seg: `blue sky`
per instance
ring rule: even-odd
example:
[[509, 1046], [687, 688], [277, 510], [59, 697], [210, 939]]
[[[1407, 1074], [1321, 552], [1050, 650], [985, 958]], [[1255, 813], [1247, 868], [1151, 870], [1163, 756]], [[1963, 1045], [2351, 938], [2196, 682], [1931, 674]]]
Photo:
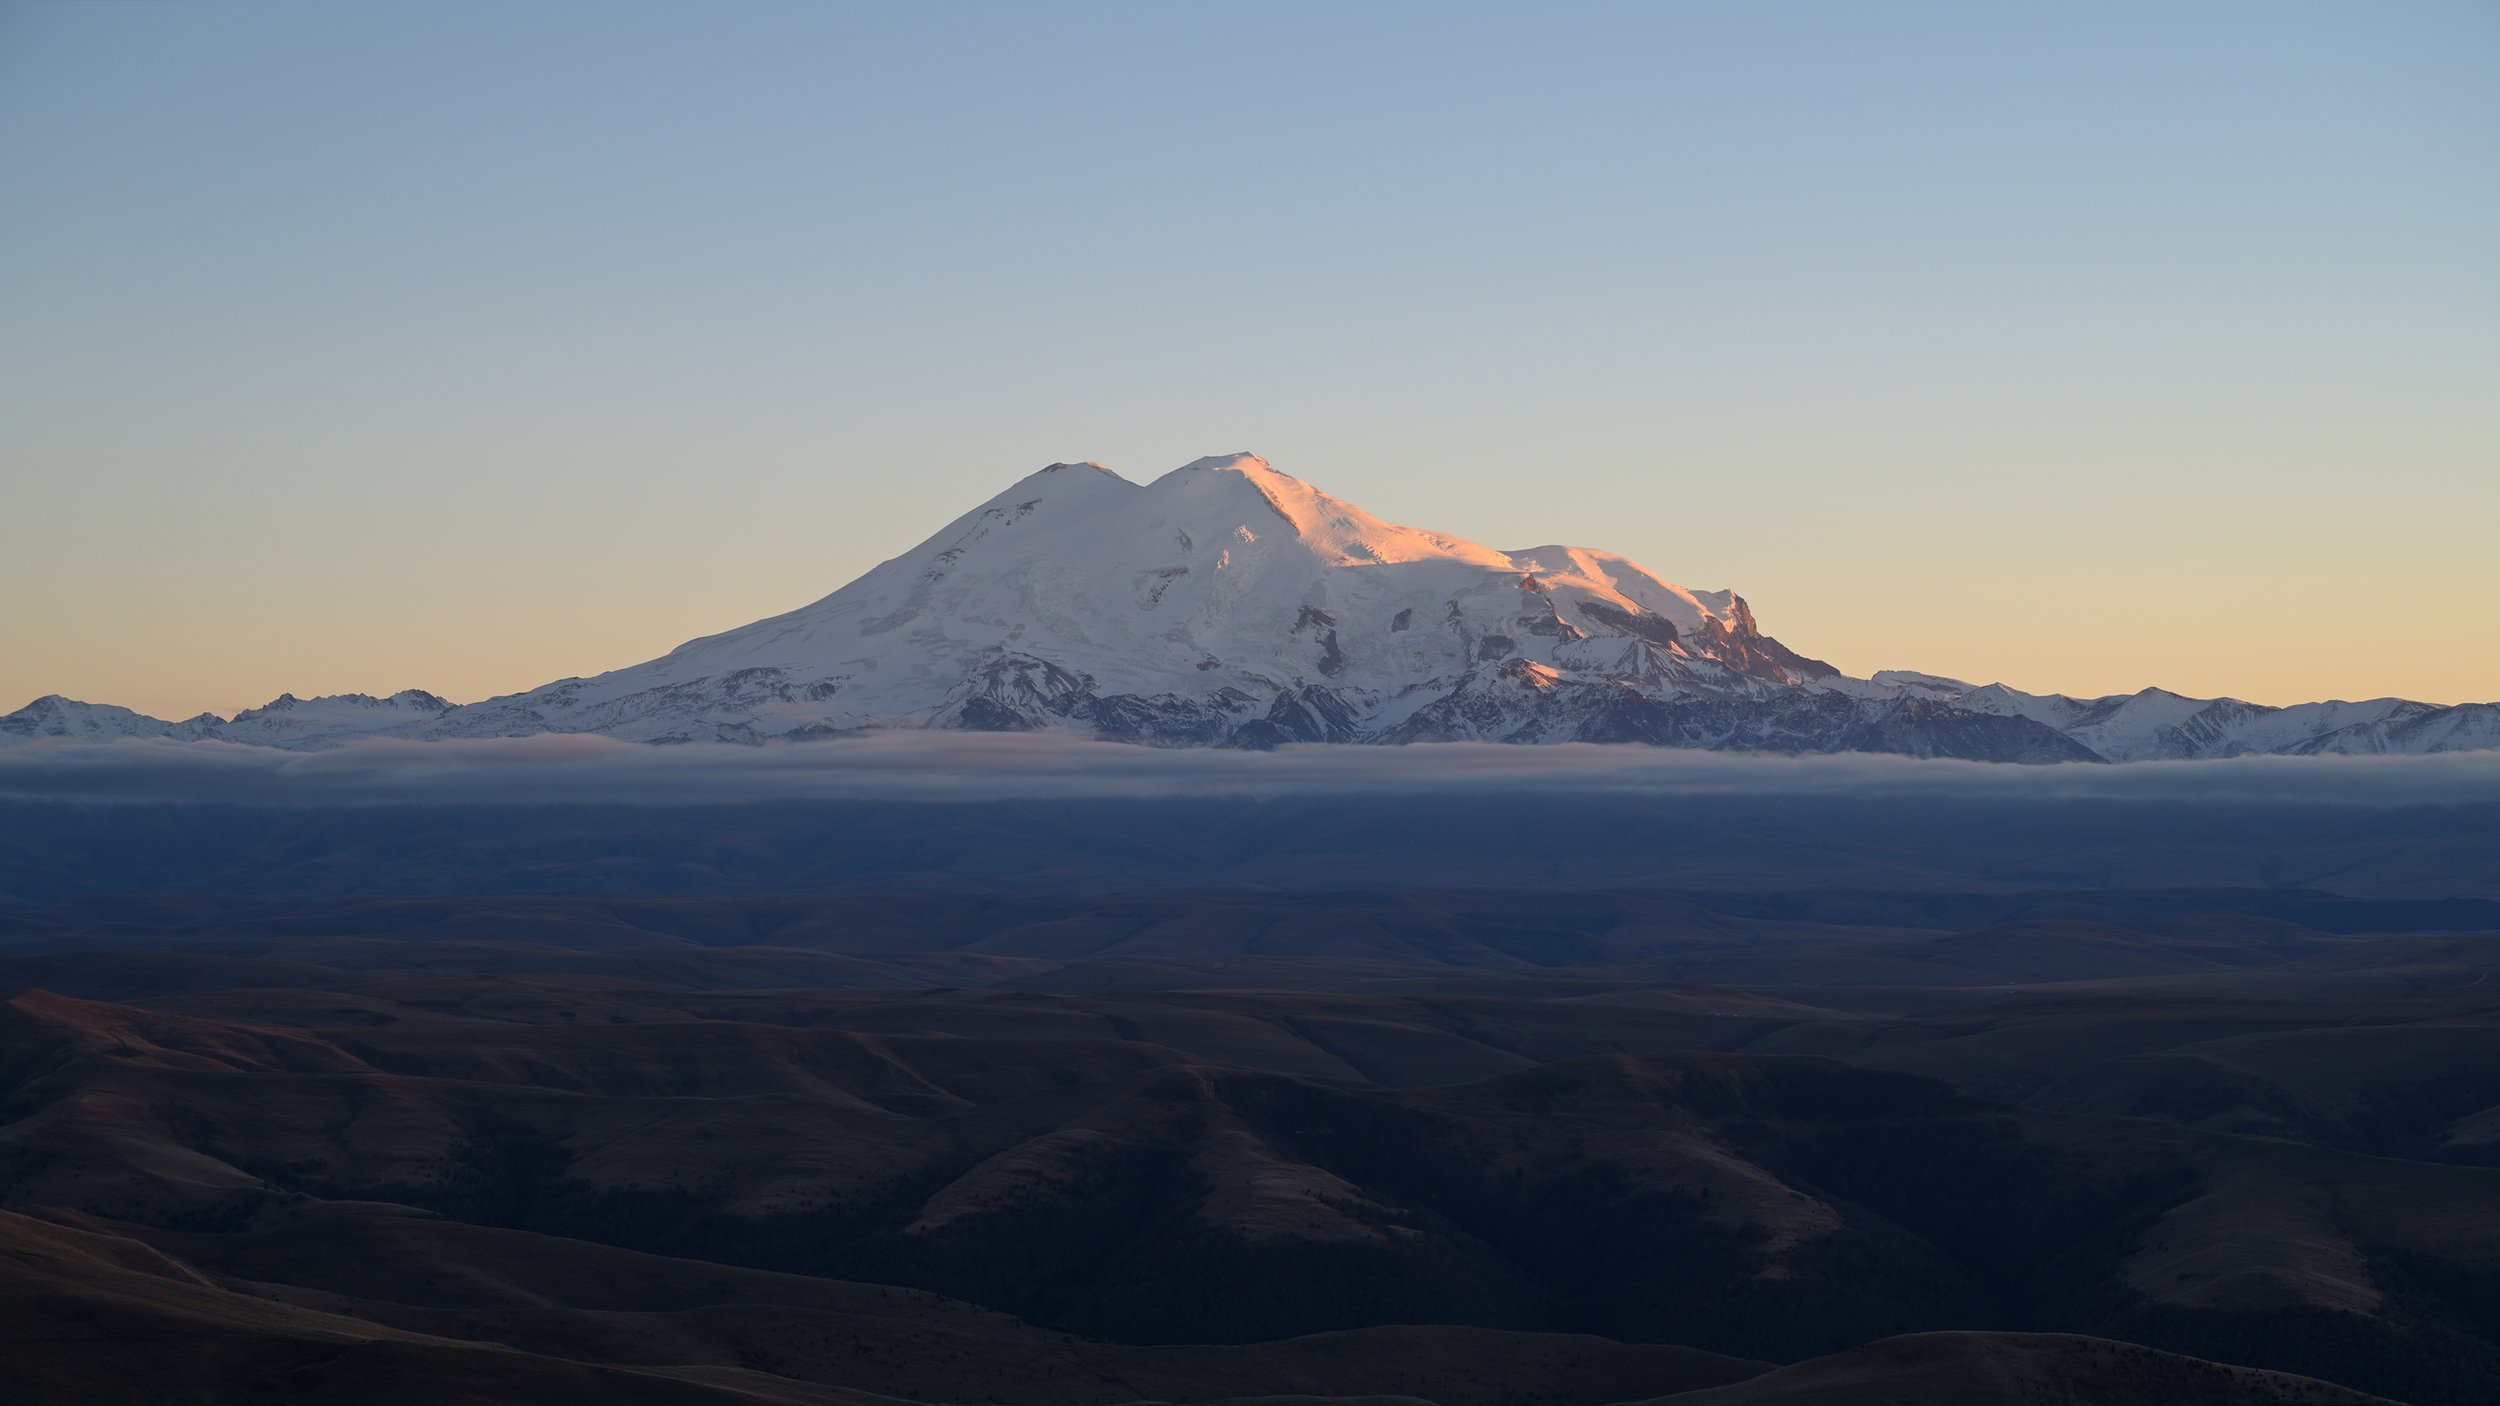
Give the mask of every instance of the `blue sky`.
[[2332, 696], [2500, 697], [2500, 82], [2500, 7], [2487, 4], [791, 5], [123, 4], [0, 8], [0, 702], [56, 691], [176, 715], [296, 693], [423, 686], [463, 699], [623, 664], [823, 594], [1038, 465], [1090, 457], [1139, 479], [1203, 454], [1247, 449], [1383, 516], [1509, 546], [1560, 540], [1615, 549], [1686, 585], [1743, 591], [1770, 632], [1856, 672], [1899, 666], [2085, 693], [2159, 685], [2273, 701]]

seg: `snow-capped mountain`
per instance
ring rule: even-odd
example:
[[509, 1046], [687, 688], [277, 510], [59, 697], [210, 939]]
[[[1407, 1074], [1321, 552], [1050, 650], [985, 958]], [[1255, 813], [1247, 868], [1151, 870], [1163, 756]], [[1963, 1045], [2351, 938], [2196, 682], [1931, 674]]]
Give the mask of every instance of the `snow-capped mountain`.
[[[1764, 638], [1732, 592], [1688, 592], [1608, 553], [1555, 546], [1510, 553], [1380, 520], [1243, 454], [1203, 459], [1140, 486], [1093, 464], [1056, 464], [1026, 477], [904, 554], [808, 607], [690, 643], [647, 664], [474, 705], [443, 723], [452, 735], [494, 735], [556, 727], [652, 740], [810, 736], [873, 727], [1081, 727], [1115, 737], [1180, 744], [1506, 734], [1551, 707], [1539, 701], [1555, 686], [1605, 678], [1659, 697], [1770, 697], [1837, 672]], [[1448, 719], [1416, 723], [1435, 704]]]
[[204, 729], [192, 730], [194, 724], [223, 722], [208, 715], [184, 724], [174, 724], [114, 705], [86, 703], [49, 694], [0, 719], [0, 743], [56, 739], [97, 742], [128, 738], [204, 735]]
[[1980, 686], [1934, 676], [1882, 671], [1870, 681], [1875, 687], [1932, 699], [1960, 711], [2032, 719], [2052, 727], [2109, 761], [2210, 758], [2257, 754], [2323, 755], [2415, 754], [2500, 748], [2500, 704], [2442, 706], [2394, 698], [2324, 702], [2275, 707], [2228, 699], [2194, 699], [2152, 687], [2133, 694], [2088, 699], [2023, 693], [2000, 684]]
[[2262, 752], [2416, 752], [2500, 746], [2500, 706], [2439, 707], [2396, 700], [2274, 708], [2158, 692], [2087, 701], [1901, 672], [1854, 680], [1762, 633], [1741, 596], [1679, 587], [1612, 553], [1558, 545], [1506, 551], [1381, 520], [1242, 453], [1201, 459], [1141, 486], [1094, 464], [1055, 464], [1026, 477], [911, 550], [804, 608], [688, 643], [648, 663], [455, 708], [427, 692], [280, 700], [228, 720], [205, 716], [177, 724], [51, 696], [0, 720], [0, 738], [170, 736], [314, 749], [366, 736], [433, 738], [589, 732], [649, 742], [804, 740], [885, 728], [1062, 729], [1157, 745], [1267, 746], [1289, 741], [1576, 740], [1791, 752], [1876, 751], [2014, 761], [2117, 761]]
[[52, 694], [0, 719], [0, 745], [55, 737], [91, 741], [158, 737], [179, 740], [218, 740], [312, 751], [367, 735], [404, 733], [454, 709], [454, 705], [431, 693], [413, 689], [382, 698], [355, 693], [302, 699], [286, 693], [262, 707], [245, 710], [228, 719], [205, 713], [181, 722], [167, 722], [116, 706], [82, 703]]

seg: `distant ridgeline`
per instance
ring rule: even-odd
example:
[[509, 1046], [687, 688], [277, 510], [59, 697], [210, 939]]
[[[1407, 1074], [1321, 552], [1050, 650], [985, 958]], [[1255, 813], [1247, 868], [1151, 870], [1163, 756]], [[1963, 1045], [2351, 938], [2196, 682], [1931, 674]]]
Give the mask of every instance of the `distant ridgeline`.
[[1384, 521], [1241, 453], [1203, 458], [1140, 486], [1094, 464], [1055, 464], [1026, 477], [913, 548], [809, 606], [683, 645], [658, 660], [457, 707], [426, 691], [279, 700], [228, 719], [205, 714], [180, 723], [50, 695], [0, 719], [0, 741], [166, 737], [316, 750], [371, 736], [422, 739], [587, 733], [645, 742], [781, 743], [893, 728], [1053, 730], [1163, 746], [1271, 747], [1291, 742], [1574, 741], [1789, 753], [1871, 752], [2015, 762], [2109, 762], [2279, 754], [2422, 753], [2500, 747], [2500, 704], [2433, 705], [2391, 698], [2272, 707], [2158, 691], [2082, 700], [1893, 670], [1855, 679], [1762, 633], [1742, 596], [1678, 587], [1613, 553], [1559, 545], [1507, 551]]

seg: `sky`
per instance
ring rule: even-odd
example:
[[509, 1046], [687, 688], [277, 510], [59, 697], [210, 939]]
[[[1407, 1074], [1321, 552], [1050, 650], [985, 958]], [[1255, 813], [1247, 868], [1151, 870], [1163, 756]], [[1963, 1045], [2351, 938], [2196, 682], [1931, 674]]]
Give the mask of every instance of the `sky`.
[[1740, 590], [1770, 634], [1856, 674], [1893, 666], [2088, 695], [2156, 686], [2270, 702], [2399, 694], [2442, 703], [2500, 695], [2500, 4], [2306, 3], [975, 4], [129, 3], [0, 3], [0, 711], [49, 692], [176, 717], [313, 693], [428, 688], [460, 702], [617, 666], [822, 596], [1043, 463], [1092, 458], [1140, 481], [1201, 455], [1246, 450], [1380, 516], [1509, 548], [1556, 540], [1615, 550], [1688, 587]]

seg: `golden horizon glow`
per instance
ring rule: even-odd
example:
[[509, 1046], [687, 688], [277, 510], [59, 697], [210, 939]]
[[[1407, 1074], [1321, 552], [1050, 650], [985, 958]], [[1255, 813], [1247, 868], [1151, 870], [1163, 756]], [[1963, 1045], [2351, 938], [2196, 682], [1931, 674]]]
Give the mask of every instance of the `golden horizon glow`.
[[[52, 692], [174, 717], [317, 693], [425, 688], [462, 701], [624, 665], [824, 595], [1042, 463], [1099, 459], [1132, 479], [1238, 447], [1380, 517], [1506, 549], [1562, 541], [1618, 553], [1687, 588], [1741, 591], [1770, 635], [1855, 674], [1896, 667], [2086, 696], [2159, 688], [2270, 703], [2396, 695], [2439, 703], [2500, 700], [2500, 182], [2500, 7], [1825, 7], [1813, 23], [1747, 6], [1340, 6], [1320, 44], [1294, 7], [1000, 7], [764, 6], [735, 26], [669, 7], [20, 5], [0, 22], [0, 179], [13, 195], [0, 316], [0, 711]], [[1205, 76], [1209, 53], [1288, 99], [1244, 104]]]

